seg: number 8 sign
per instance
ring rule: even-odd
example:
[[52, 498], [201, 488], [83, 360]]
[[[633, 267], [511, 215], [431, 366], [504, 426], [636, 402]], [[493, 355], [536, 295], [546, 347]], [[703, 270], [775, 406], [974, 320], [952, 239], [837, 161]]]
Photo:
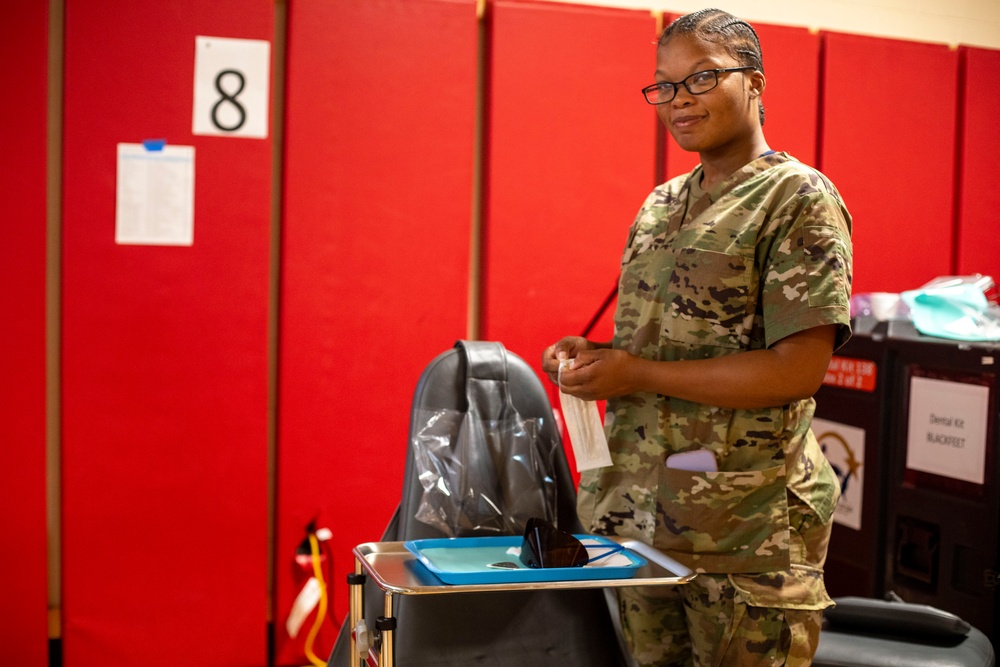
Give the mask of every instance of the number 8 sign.
[[266, 41], [197, 36], [196, 40], [193, 117], [193, 135], [222, 135], [265, 139], [268, 135], [268, 99], [270, 64], [270, 43]]

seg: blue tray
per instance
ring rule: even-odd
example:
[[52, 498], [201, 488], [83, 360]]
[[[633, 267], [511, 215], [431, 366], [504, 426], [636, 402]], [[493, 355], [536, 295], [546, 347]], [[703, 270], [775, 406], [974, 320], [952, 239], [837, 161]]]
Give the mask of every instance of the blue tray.
[[[508, 549], [521, 546], [522, 536], [497, 536], [493, 537], [428, 539], [408, 541], [403, 544], [423, 565], [446, 584], [476, 584], [617, 579], [632, 577], [647, 561], [641, 556], [627, 549], [618, 553], [629, 560], [629, 565], [588, 565], [581, 567], [555, 568], [529, 568], [520, 562], [518, 556], [507, 553]], [[601, 536], [589, 535], [575, 535], [590, 548], [617, 547], [617, 543]], [[497, 563], [511, 563], [516, 569], [504, 569], [490, 566]]]

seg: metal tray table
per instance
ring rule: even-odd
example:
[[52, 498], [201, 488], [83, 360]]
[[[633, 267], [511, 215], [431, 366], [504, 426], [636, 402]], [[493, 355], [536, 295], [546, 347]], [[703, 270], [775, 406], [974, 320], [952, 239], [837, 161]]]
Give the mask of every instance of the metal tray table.
[[376, 621], [376, 629], [380, 631], [381, 638], [378, 655], [370, 648], [368, 662], [383, 667], [394, 667], [393, 638], [396, 627], [393, 606], [393, 595], [432, 595], [486, 592], [597, 588], [684, 584], [694, 578], [694, 573], [688, 568], [650, 546], [633, 539], [613, 537], [609, 539], [644, 557], [648, 563], [639, 568], [633, 577], [623, 578], [562, 581], [473, 584], [446, 584], [432, 573], [404, 546], [404, 542], [372, 542], [360, 544], [353, 549], [355, 560], [355, 573], [348, 577], [350, 597], [349, 617], [351, 644], [350, 649], [351, 667], [360, 667], [362, 663], [355, 634], [358, 624], [364, 621], [364, 586], [367, 576], [385, 593], [385, 614]]

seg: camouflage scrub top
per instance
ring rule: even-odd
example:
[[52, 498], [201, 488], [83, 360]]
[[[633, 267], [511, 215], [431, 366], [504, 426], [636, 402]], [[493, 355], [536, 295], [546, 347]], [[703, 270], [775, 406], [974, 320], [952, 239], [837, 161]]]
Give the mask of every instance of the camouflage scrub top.
[[[655, 189], [638, 212], [623, 255], [613, 346], [644, 358], [663, 361], [709, 358], [766, 348], [787, 336], [819, 325], [838, 324], [837, 348], [850, 336], [849, 302], [852, 258], [849, 215], [836, 189], [823, 175], [781, 152], [756, 159], [696, 200], [689, 200], [690, 181], [701, 177], [700, 167]], [[812, 398], [766, 409], [725, 409], [650, 393], [637, 393], [608, 400], [607, 428], [613, 465], [582, 474], [578, 504], [583, 525], [594, 532], [632, 537], [655, 546], [698, 572], [745, 574], [790, 571], [787, 489], [812, 509], [824, 523], [830, 521], [839, 493], [837, 481], [809, 428], [815, 404]], [[701, 448], [712, 450], [718, 460], [718, 472], [691, 472], [666, 468], [665, 459], [669, 454]]]

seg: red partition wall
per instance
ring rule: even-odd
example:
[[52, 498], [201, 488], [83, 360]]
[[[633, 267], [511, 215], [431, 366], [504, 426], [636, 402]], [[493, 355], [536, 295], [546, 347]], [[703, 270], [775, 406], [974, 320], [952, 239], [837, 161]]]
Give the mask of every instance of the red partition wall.
[[[820, 35], [807, 29], [754, 23], [760, 41], [767, 85], [762, 98], [765, 108], [764, 133], [772, 150], [787, 152], [804, 163], [816, 166], [817, 154], [817, 116], [819, 103]], [[699, 163], [698, 154], [684, 152], [667, 133], [667, 178], [687, 173]]]
[[821, 169], [835, 182], [854, 218], [854, 293], [878, 291], [898, 292], [918, 287], [934, 277], [952, 272], [951, 262], [958, 55], [945, 46], [826, 32]]
[[[269, 0], [205, 2], [137, 3], [126, 0], [67, 0], [66, 5], [62, 377], [64, 663], [66, 667], [150, 665], [246, 666], [266, 664], [267, 452], [267, 335], [271, 140], [191, 136], [195, 42], [198, 35], [271, 40], [275, 8]], [[195, 147], [194, 244], [189, 247], [115, 245], [116, 144], [151, 138]]]
[[765, 107], [764, 132], [770, 147], [774, 150], [787, 152], [806, 164], [816, 166], [816, 159], [820, 81], [820, 38], [818, 34], [807, 29], [763, 24], [754, 24], [762, 49], [767, 86], [762, 97]]
[[[312, 518], [333, 529], [334, 574], [331, 588], [333, 616], [340, 621], [347, 613], [346, 573], [353, 571], [352, 547], [380, 537], [400, 496], [411, 397], [421, 371], [432, 358], [466, 335], [466, 325], [476, 93], [477, 23], [474, 0], [367, 0], [363, 2], [300, 1], [290, 5], [281, 305], [275, 616], [279, 664], [298, 660], [305, 631], [293, 642], [285, 632], [285, 620], [303, 578], [294, 564], [294, 552]], [[318, 654], [331, 648], [324, 634]]]
[[[655, 183], [655, 114], [639, 93], [655, 68], [655, 21], [649, 12], [501, 0], [494, 4], [492, 17], [488, 171], [485, 247], [486, 276], [483, 297], [483, 337], [500, 341], [539, 370], [542, 350], [562, 336], [579, 334], [616, 284], [621, 253], [631, 221]], [[605, 318], [592, 337], [611, 339], [610, 318]]]
[[46, 3], [14, 3], [4, 9], [0, 29], [0, 87], [6, 100], [0, 137], [5, 157], [0, 162], [0, 199], [3, 203], [0, 252], [0, 357], [0, 441], [0, 548], [3, 566], [0, 570], [0, 664], [37, 667], [48, 665], [47, 646], [45, 448], [45, 339], [47, 50], [48, 8]]
[[960, 274], [983, 273], [1000, 281], [1000, 237], [997, 233], [997, 222], [1000, 209], [1000, 191], [993, 177], [993, 166], [1000, 151], [1000, 134], [996, 129], [996, 111], [1000, 106], [1000, 51], [976, 48], [963, 48], [965, 78], [961, 83], [963, 99], [961, 162], [961, 189], [956, 194], [959, 201], [958, 253], [956, 271]]

